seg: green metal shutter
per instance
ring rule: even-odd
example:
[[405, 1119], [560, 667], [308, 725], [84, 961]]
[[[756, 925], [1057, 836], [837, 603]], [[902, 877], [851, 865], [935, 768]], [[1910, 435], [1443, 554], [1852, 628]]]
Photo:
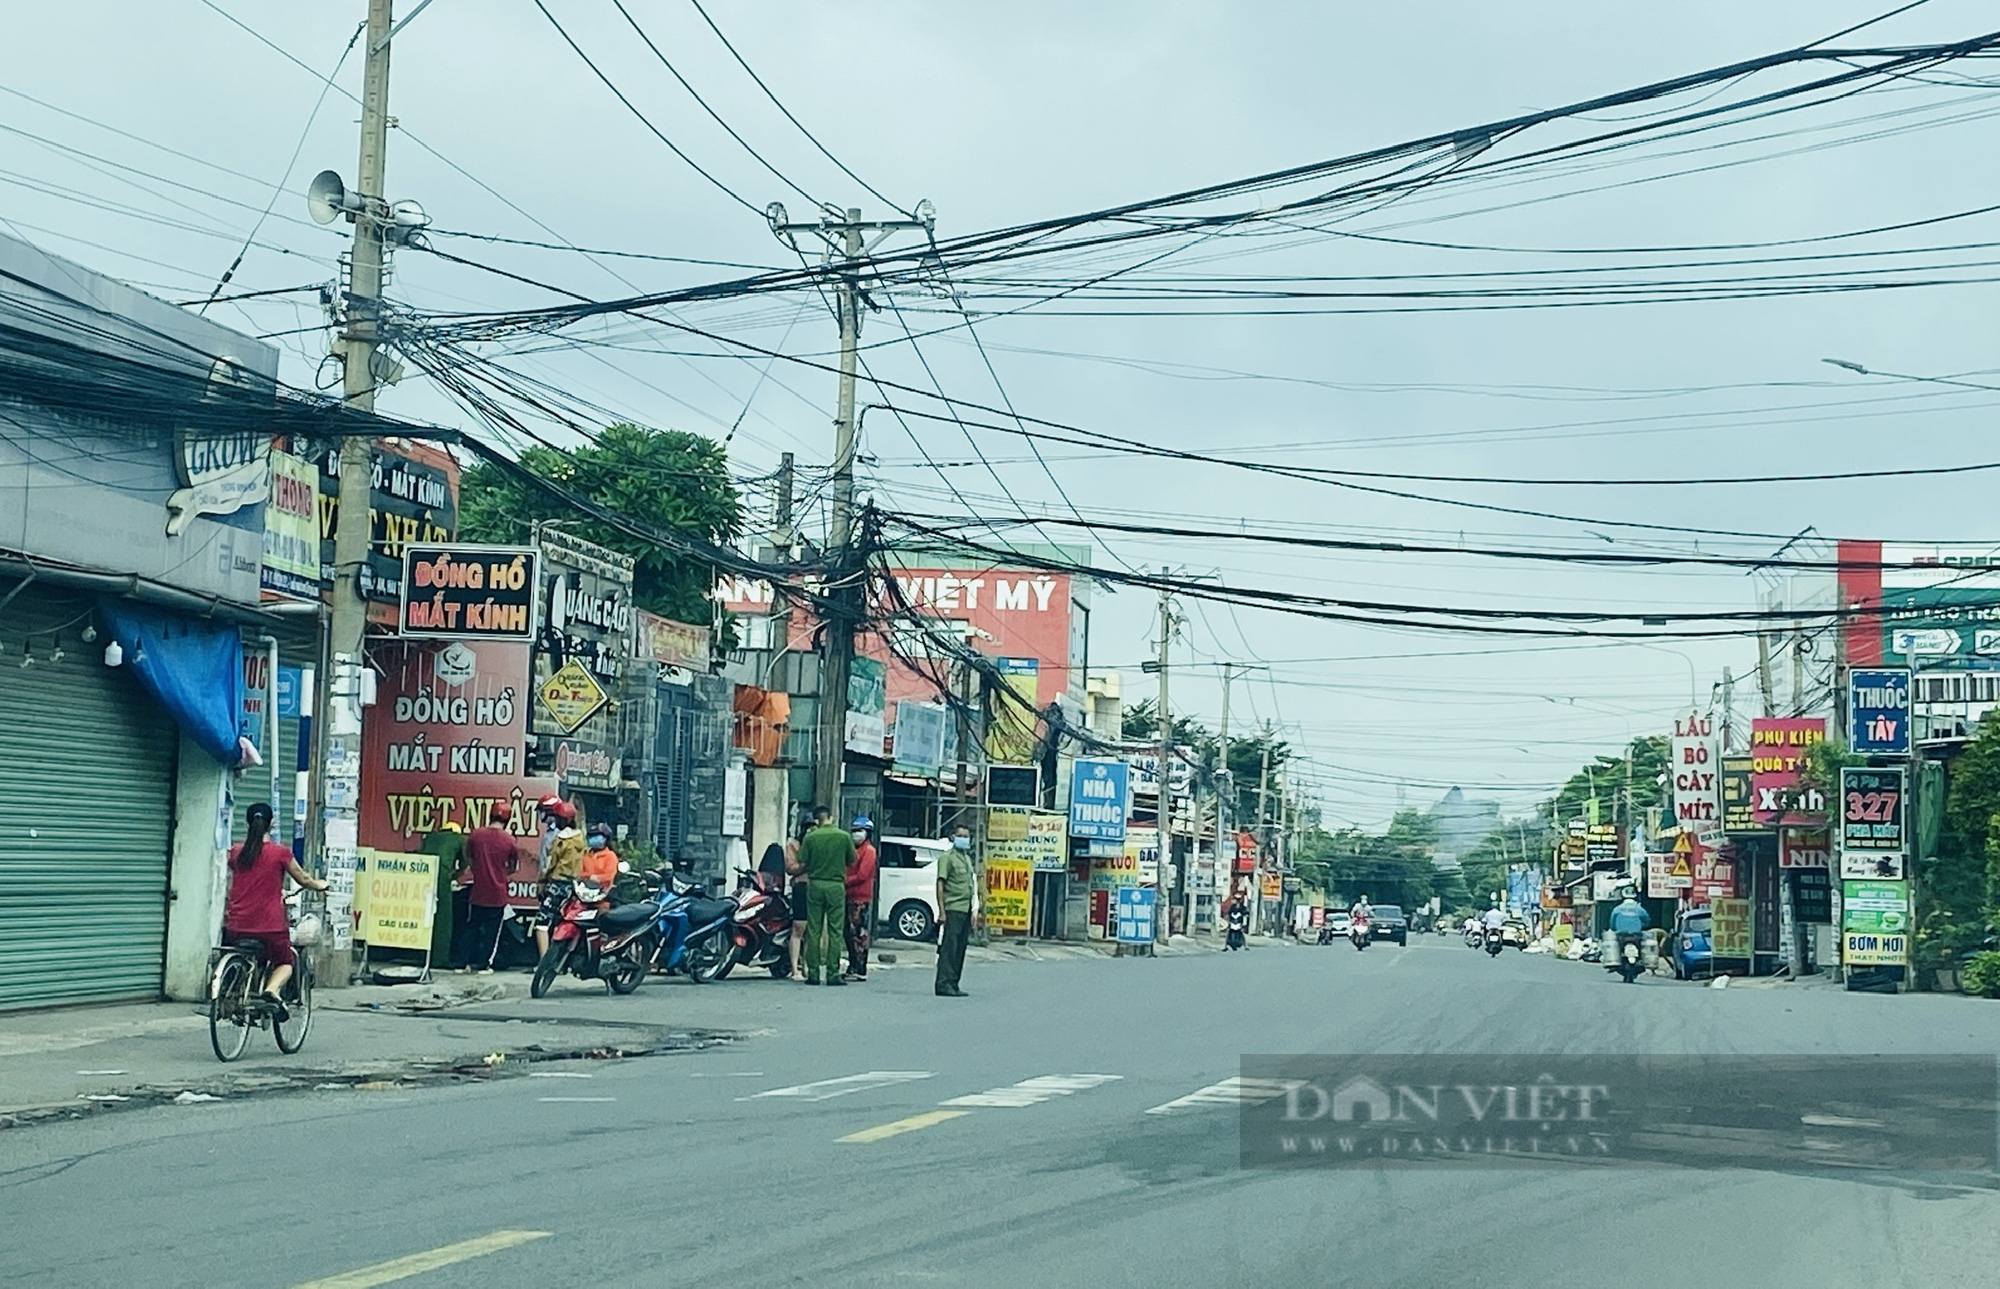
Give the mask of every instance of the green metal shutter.
[[104, 666], [102, 637], [88, 644], [79, 635], [91, 621], [88, 599], [30, 585], [0, 612], [0, 1009], [88, 1001], [157, 998], [163, 987], [166, 916], [178, 730], [128, 670]]

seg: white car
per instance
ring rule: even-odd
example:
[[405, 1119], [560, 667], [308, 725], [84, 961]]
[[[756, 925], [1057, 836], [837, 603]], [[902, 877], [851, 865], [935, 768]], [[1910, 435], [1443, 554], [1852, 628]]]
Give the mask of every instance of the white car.
[[877, 918], [885, 936], [919, 942], [934, 938], [939, 916], [936, 899], [936, 864], [942, 853], [952, 848], [948, 840], [884, 836], [878, 842]]

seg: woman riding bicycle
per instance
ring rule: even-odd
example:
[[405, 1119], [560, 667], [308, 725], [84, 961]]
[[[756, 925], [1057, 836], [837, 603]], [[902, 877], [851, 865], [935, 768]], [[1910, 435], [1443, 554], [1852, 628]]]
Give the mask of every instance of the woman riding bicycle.
[[256, 803], [247, 810], [245, 839], [229, 853], [230, 880], [223, 921], [224, 941], [256, 941], [261, 947], [261, 959], [268, 971], [263, 999], [280, 1022], [289, 1018], [280, 993], [293, 974], [296, 957], [291, 943], [284, 901], [283, 879], [288, 875], [301, 886], [324, 893], [329, 883], [308, 874], [298, 865], [290, 849], [268, 839], [274, 812], [268, 804]]

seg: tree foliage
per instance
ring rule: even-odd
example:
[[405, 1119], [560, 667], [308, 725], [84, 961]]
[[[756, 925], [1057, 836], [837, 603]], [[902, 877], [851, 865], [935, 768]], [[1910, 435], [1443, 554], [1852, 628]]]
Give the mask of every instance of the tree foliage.
[[[742, 501], [729, 475], [726, 451], [716, 442], [698, 435], [618, 423], [605, 428], [592, 443], [566, 455], [538, 445], [520, 454], [519, 462], [528, 472], [643, 524], [722, 545], [739, 536], [743, 522]], [[563, 499], [488, 462], [468, 470], [461, 482], [459, 524], [462, 540], [519, 545], [532, 539], [535, 522], [562, 521], [564, 531], [635, 557], [634, 600], [638, 606], [680, 621], [706, 625], [712, 616], [713, 567], [609, 524], [583, 518]]]
[[1327, 891], [1337, 905], [1344, 906], [1365, 895], [1373, 903], [1398, 905], [1408, 911], [1423, 905], [1436, 893], [1438, 876], [1432, 862], [1436, 838], [1436, 821], [1421, 811], [1405, 809], [1396, 813], [1387, 829], [1377, 835], [1354, 827], [1333, 832], [1312, 831], [1298, 839], [1295, 866], [1322, 879], [1315, 884]]

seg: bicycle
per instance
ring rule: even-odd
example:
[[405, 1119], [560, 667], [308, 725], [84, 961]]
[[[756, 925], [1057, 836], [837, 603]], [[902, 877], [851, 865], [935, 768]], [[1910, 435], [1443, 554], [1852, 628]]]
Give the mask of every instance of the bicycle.
[[288, 1016], [281, 1021], [262, 996], [268, 972], [261, 960], [261, 945], [254, 941], [239, 941], [212, 951], [209, 994], [209, 1028], [213, 1050], [222, 1062], [237, 1060], [247, 1047], [251, 1031], [269, 1025], [279, 1050], [292, 1055], [302, 1049], [311, 1026], [314, 965], [310, 949], [295, 949], [297, 964], [281, 995]]
[[295, 1054], [303, 1047], [312, 1022], [312, 995], [315, 971], [312, 951], [325, 920], [324, 909], [315, 901], [309, 905], [300, 895], [291, 932], [296, 959], [294, 971], [281, 994], [288, 1016], [280, 1022], [263, 996], [268, 970], [262, 962], [262, 945], [249, 939], [217, 947], [210, 956], [208, 1001], [210, 1039], [216, 1055], [223, 1063], [237, 1059], [247, 1047], [251, 1030], [269, 1025], [281, 1053]]

